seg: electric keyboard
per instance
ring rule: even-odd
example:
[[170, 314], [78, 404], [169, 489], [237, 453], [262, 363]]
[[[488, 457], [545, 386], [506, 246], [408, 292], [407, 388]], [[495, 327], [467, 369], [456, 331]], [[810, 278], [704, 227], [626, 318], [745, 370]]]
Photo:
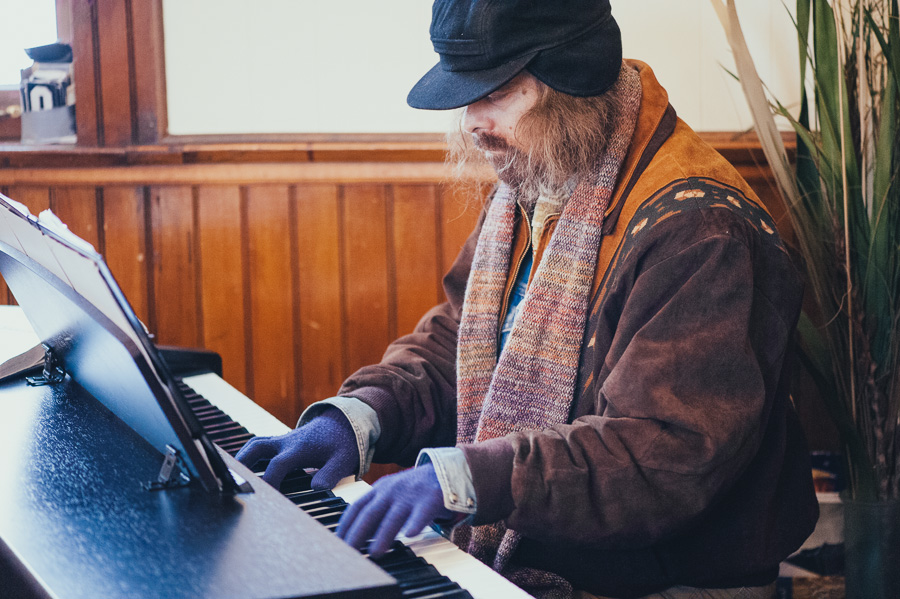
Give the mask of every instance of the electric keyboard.
[[[405, 597], [429, 598], [436, 597], [458, 599], [470, 596], [475, 599], [528, 599], [532, 597], [431, 529], [411, 538], [402, 537], [387, 555], [374, 561], [397, 578]], [[291, 429], [218, 376], [210, 373], [183, 378], [188, 400], [212, 440], [224, 450], [233, 455], [253, 436], [273, 436], [288, 433]], [[331, 492], [313, 492], [308, 490], [310, 475], [297, 473], [285, 479], [281, 491], [324, 526], [333, 531], [343, 510], [342, 502], [352, 503], [370, 488], [366, 482], [346, 479]]]

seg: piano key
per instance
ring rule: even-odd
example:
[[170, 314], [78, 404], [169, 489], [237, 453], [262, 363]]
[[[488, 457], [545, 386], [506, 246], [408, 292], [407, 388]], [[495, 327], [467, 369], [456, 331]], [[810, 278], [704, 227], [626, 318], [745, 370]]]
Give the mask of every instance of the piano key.
[[461, 590], [458, 584], [447, 579], [427, 584], [414, 589], [401, 589], [403, 597], [409, 599], [426, 599], [434, 597], [448, 597], [448, 594]]
[[343, 512], [340, 512], [327, 514], [319, 516], [311, 516], [316, 520], [322, 524], [326, 526], [333, 526], [336, 528], [339, 523], [340, 518]]
[[315, 504], [324, 499], [334, 495], [328, 491], [306, 491], [298, 493], [286, 494], [286, 497], [289, 499], [299, 507]]
[[287, 433], [292, 429], [270, 414], [215, 374], [209, 373], [183, 379], [194, 391], [204, 397], [256, 435], [265, 436], [275, 436]]
[[246, 442], [255, 436], [247, 432], [243, 432], [236, 430], [226, 430], [209, 436], [213, 441], [222, 446], [236, 444], [239, 448], [246, 444]]
[[[423, 558], [445, 580], [432, 582], [428, 577], [418, 585], [401, 587], [402, 596], [411, 599], [494, 599], [500, 597], [507, 599], [530, 599], [530, 595], [454, 545], [435, 531], [427, 529], [413, 538], [401, 537], [397, 544], [416, 557]], [[268, 436], [282, 435], [292, 430], [215, 374], [210, 373], [185, 378], [193, 404], [201, 408], [206, 405], [196, 398], [202, 397], [253, 434]], [[292, 501], [296, 500], [308, 505], [315, 505], [312, 494], [322, 492], [310, 490], [311, 475], [303, 472], [292, 472], [286, 477], [280, 488]], [[323, 492], [351, 503], [371, 489], [367, 483], [348, 477], [332, 491]], [[333, 533], [340, 517], [340, 513], [330, 513], [319, 521]]]
[[210, 436], [225, 433], [237, 432], [244, 433], [249, 433], [246, 428], [233, 421], [204, 427], [205, 432]]
[[343, 508], [348, 505], [344, 500], [336, 497], [331, 497], [320, 501], [313, 505], [306, 507], [302, 505], [297, 505], [309, 514], [320, 513], [325, 510], [333, 511], [336, 508]]

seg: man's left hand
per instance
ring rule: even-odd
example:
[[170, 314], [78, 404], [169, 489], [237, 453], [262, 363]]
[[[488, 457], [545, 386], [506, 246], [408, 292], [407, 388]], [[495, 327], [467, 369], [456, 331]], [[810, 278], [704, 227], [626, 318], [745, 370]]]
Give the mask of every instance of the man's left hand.
[[377, 556], [386, 552], [401, 529], [406, 536], [414, 536], [437, 518], [450, 518], [455, 514], [444, 507], [443, 494], [433, 467], [431, 463], [379, 479], [368, 493], [351, 505], [341, 518], [336, 534], [353, 547], [360, 549], [371, 539], [368, 550], [370, 555]]

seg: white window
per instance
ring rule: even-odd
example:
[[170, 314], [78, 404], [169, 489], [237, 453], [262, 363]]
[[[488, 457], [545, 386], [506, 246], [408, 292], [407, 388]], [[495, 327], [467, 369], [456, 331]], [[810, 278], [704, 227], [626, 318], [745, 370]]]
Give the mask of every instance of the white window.
[[0, 89], [18, 89], [21, 79], [20, 70], [29, 67], [33, 61], [25, 54], [24, 49], [53, 43], [57, 41], [56, 9], [55, 0], [0, 0]]

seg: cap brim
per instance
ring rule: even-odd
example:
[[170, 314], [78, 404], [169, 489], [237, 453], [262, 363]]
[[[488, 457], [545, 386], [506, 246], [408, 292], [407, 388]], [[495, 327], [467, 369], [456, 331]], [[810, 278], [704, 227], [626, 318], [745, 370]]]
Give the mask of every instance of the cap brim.
[[408, 94], [407, 101], [408, 105], [414, 108], [433, 110], [447, 110], [469, 105], [488, 95], [511, 80], [526, 67], [538, 52], [534, 52], [491, 69], [472, 71], [445, 71], [440, 62], [421, 78]]

